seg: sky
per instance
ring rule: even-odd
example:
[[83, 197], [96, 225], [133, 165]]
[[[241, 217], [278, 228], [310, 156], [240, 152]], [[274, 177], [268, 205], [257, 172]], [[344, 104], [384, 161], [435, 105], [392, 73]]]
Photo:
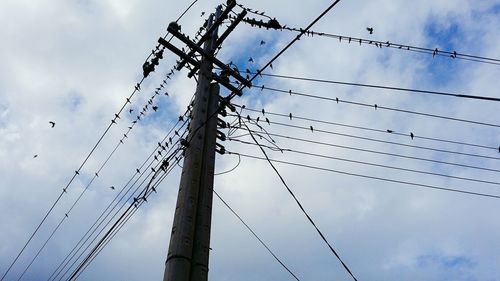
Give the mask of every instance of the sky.
[[[141, 66], [163, 36], [169, 23], [176, 20], [190, 3], [180, 1], [96, 0], [50, 1], [5, 0], [0, 2], [0, 36], [0, 223], [0, 272], [2, 276], [68, 182], [143, 77]], [[328, 156], [335, 159], [268, 150], [269, 158], [361, 175], [500, 196], [498, 167], [500, 138], [497, 102], [265, 77], [254, 80], [255, 85], [341, 100], [340, 103], [252, 87], [232, 101], [260, 112], [242, 111], [242, 116], [260, 117], [260, 124], [267, 132], [325, 143], [330, 146], [273, 137], [278, 147]], [[438, 190], [277, 163], [274, 164], [301, 204], [358, 280], [500, 280], [500, 223], [496, 218], [500, 205], [497, 198]], [[344, 39], [305, 35], [280, 56], [264, 73], [474, 95], [499, 97], [497, 88], [500, 66], [441, 56], [441, 50], [500, 59], [500, 1], [442, 0], [403, 1], [387, 0], [361, 1], [340, 1], [311, 30], [341, 35]], [[164, 57], [111, 127], [4, 280], [48, 280], [50, 275], [140, 166], [185, 111], [197, 85], [185, 69], [174, 74], [154, 102], [158, 111], [148, 110], [130, 132], [126, 132], [178, 58], [166, 49]], [[214, 189], [238, 214], [300, 280], [352, 280], [301, 211], [267, 161], [227, 154], [217, 155], [215, 173], [235, 170], [215, 176]], [[78, 280], [162, 280], [181, 171], [177, 166], [89, 266]], [[214, 196], [209, 274], [209, 280], [294, 280], [219, 199]], [[255, 70], [264, 65], [298, 34], [292, 32], [267, 30], [240, 24], [224, 43], [217, 57], [228, 64], [231, 60], [240, 70]], [[328, 1], [240, 1], [240, 5], [266, 13], [288, 27], [304, 28], [332, 3]], [[220, 2], [199, 0], [179, 22], [182, 32], [193, 37], [206, 18]], [[439, 50], [437, 56], [401, 49], [346, 42], [349, 36]], [[263, 157], [258, 147], [229, 140], [221, 143], [231, 152]], [[81, 198], [21, 279], [20, 275], [84, 189]], [[491, 124], [477, 124], [386, 110], [384, 106]], [[447, 177], [365, 165], [359, 162], [423, 171]], [[119, 147], [90, 185], [93, 175], [119, 143]], [[407, 158], [364, 152], [359, 149], [403, 155]], [[296, 117], [324, 120], [331, 124], [302, 120]], [[450, 140], [458, 143], [432, 141], [421, 137]], [[353, 105], [343, 101], [357, 102], [378, 107]], [[180, 48], [184, 46], [176, 39], [171, 42]], [[416, 160], [408, 157], [428, 159], [436, 162]], [[367, 27], [374, 27], [373, 35], [368, 33]], [[233, 122], [235, 117], [229, 116], [223, 120]], [[248, 136], [236, 139], [252, 142]], [[360, 130], [352, 126], [379, 130]], [[245, 134], [240, 130], [231, 136]], [[262, 144], [271, 144], [257, 137]]]

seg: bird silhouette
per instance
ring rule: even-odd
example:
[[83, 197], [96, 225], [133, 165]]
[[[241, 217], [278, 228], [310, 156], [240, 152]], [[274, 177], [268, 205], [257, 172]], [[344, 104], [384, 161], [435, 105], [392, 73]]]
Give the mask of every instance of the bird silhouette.
[[412, 140], [414, 139], [414, 135], [411, 131], [410, 133], [410, 136]]
[[131, 102], [129, 98], [126, 98], [126, 103], [132, 104], [131, 103]]
[[261, 111], [264, 116], [265, 114], [265, 110], [263, 108]]
[[158, 109], [158, 106], [154, 106], [151, 108], [155, 111], [159, 110]]
[[110, 186], [110, 189], [115, 190], [115, 187], [114, 186]]
[[79, 175], [79, 171], [78, 170], [74, 172], [76, 173], [74, 174]]
[[272, 63], [269, 65], [272, 70], [273, 68], [273, 67]]
[[393, 133], [393, 130], [387, 129], [386, 131], [389, 133]]
[[433, 58], [434, 57], [438, 54], [438, 50], [436, 47], [432, 54]]
[[311, 132], [315, 131], [314, 130], [312, 124], [310, 127]]
[[289, 113], [289, 117], [291, 121], [292, 119], [292, 113]]
[[336, 102], [339, 103], [339, 100], [337, 96], [336, 98]]
[[268, 124], [270, 125], [270, 120], [266, 117], [265, 119]]
[[39, 157], [38, 156], [38, 154], [36, 154], [32, 157], [35, 158]]
[[248, 62], [249, 62], [253, 63], [254, 61], [252, 57], [251, 56], [248, 60]]
[[131, 114], [134, 110], [135, 109], [129, 109], [129, 114]]
[[265, 87], [265, 85], [263, 85], [261, 86], [261, 90], [262, 92]]
[[201, 12], [201, 16], [199, 17], [203, 17], [205, 14], [205, 12]]
[[140, 170], [138, 169], [136, 169], [136, 172], [140, 174]]
[[140, 85], [138, 82], [135, 86], [135, 90], [138, 91], [140, 91], [141, 90]]
[[256, 120], [257, 124], [259, 122], [260, 118], [261, 117], [257, 117]]
[[49, 121], [49, 123], [51, 126], [51, 128], [54, 128], [55, 126], [55, 122], [53, 121]]
[[374, 104], [375, 111], [376, 109], [377, 111], [377, 106], [378, 108], [377, 104]]
[[261, 46], [265, 44], [266, 44], [266, 42], [262, 40], [261, 40], [260, 44]]
[[290, 89], [289, 91], [289, 95], [292, 95], [292, 91]]
[[372, 27], [367, 27], [366, 30], [370, 33], [368, 34], [373, 34], [374, 28]]

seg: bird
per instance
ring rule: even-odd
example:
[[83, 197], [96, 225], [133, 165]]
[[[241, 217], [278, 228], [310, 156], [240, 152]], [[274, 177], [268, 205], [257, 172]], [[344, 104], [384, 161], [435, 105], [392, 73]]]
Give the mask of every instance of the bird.
[[252, 57], [251, 56], [248, 60], [248, 62], [252, 62], [253, 64], [254, 61]]
[[289, 113], [289, 117], [291, 121], [292, 119], [292, 113]]
[[79, 171], [78, 170], [74, 172], [76, 173], [74, 174], [79, 175]]
[[129, 114], [131, 114], [134, 110], [135, 109], [129, 109]]
[[438, 50], [436, 47], [432, 54], [433, 58], [434, 57], [438, 54]]
[[178, 119], [179, 123], [181, 121], [184, 121], [184, 119], [182, 115], [180, 115]]
[[257, 117], [256, 120], [257, 124], [259, 122], [260, 118], [261, 117]]
[[410, 131], [410, 136], [413, 141], [414, 136], [415, 135], [411, 132]]
[[266, 117], [265, 119], [268, 124], [270, 125], [270, 120]]
[[95, 176], [98, 177], [99, 177], [98, 173], [96, 171]]
[[205, 14], [205, 12], [201, 12], [201, 16], [199, 17], [203, 17]]
[[374, 28], [372, 27], [367, 27], [366, 30], [370, 33], [368, 34], [373, 34]]
[[51, 126], [51, 128], [54, 128], [55, 126], [55, 122], [53, 121], [49, 121], [49, 123]]
[[115, 187], [114, 186], [110, 186], [110, 189], [115, 190]]
[[38, 154], [36, 154], [32, 157], [35, 158], [39, 157], [38, 156]]
[[126, 98], [126, 103], [131, 103], [130, 99], [128, 98]]
[[336, 102], [339, 103], [339, 100], [337, 96], [336, 98]]
[[140, 174], [140, 170], [138, 169], [136, 169], [136, 172]]
[[140, 85], [138, 82], [135, 86], [135, 90], [138, 91], [140, 91], [141, 90]]
[[377, 111], [377, 106], [378, 108], [377, 104], [374, 104], [375, 111], [376, 109]]
[[265, 85], [263, 85], [261, 86], [261, 90], [262, 92], [265, 87]]
[[261, 40], [260, 44], [261, 46], [265, 44], [266, 44], [266, 42], [262, 40]]
[[155, 111], [159, 110], [158, 109], [158, 106], [154, 106], [151, 108]]
[[387, 129], [386, 131], [389, 133], [393, 133], [393, 130]]
[[292, 96], [292, 91], [291, 90], [288, 91], [290, 96], [291, 94]]
[[311, 132], [315, 131], [314, 130], [312, 124], [310, 127]]
[[273, 68], [273, 67], [272, 63], [269, 65], [272, 70]]
[[265, 110], [263, 108], [261, 111], [264, 116], [265, 114]]

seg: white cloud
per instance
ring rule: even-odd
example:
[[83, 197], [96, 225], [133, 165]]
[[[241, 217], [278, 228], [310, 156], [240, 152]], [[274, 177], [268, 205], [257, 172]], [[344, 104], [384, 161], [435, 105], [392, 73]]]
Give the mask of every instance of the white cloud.
[[[142, 76], [141, 66], [170, 22], [176, 19], [188, 3], [130, 1], [3, 1], [0, 5], [2, 43], [0, 47], [0, 153], [0, 219], [4, 226], [0, 236], [0, 274], [4, 272], [26, 240], [132, 91], [135, 84]], [[493, 217], [499, 207], [495, 200], [365, 179], [278, 164], [277, 168], [325, 235], [360, 280], [495, 280], [497, 276], [500, 226]], [[328, 38], [304, 37], [280, 57], [267, 72], [316, 78], [496, 96], [496, 79], [500, 73], [498, 66], [390, 49], [344, 42]], [[462, 52], [493, 57], [498, 56], [498, 3], [494, 1], [383, 1], [342, 1], [315, 26], [314, 30], [418, 46], [445, 48]], [[215, 188], [292, 270], [303, 280], [348, 280], [348, 276], [308, 222], [268, 164], [262, 161], [243, 158], [235, 172], [215, 177]], [[23, 280], [39, 280], [47, 277], [115, 195], [110, 186], [122, 187], [185, 109], [196, 85], [183, 71], [175, 75], [165, 90], [170, 94], [154, 97], [160, 112], [143, 117], [86, 193]], [[253, 108], [353, 125], [487, 145], [497, 148], [500, 138], [496, 128], [425, 117], [251, 89], [235, 101]], [[176, 171], [160, 186], [159, 191], [129, 222], [82, 276], [80, 280], [149, 280], [162, 278], [180, 173]], [[216, 280], [287, 280], [292, 279], [215, 197], [209, 278]], [[261, 78], [257, 83], [306, 93], [498, 124], [498, 105], [490, 102], [427, 96], [345, 86]], [[272, 132], [330, 143], [497, 169], [498, 160], [475, 158], [378, 143], [319, 133], [319, 129], [397, 142], [497, 157], [497, 151], [415, 139], [294, 119], [290, 124], [316, 128], [313, 132], [260, 123]], [[77, 197], [117, 143], [177, 58], [166, 49], [161, 65], [132, 99], [133, 114], [125, 108], [117, 125], [113, 126], [40, 232], [7, 279], [14, 280]], [[268, 31], [241, 25], [226, 41], [218, 58], [253, 70], [266, 62], [294, 37], [295, 33]], [[274, 158], [338, 170], [459, 189], [496, 194], [496, 186], [385, 169], [332, 160], [276, 152], [269, 155]], [[332, 156], [498, 182], [498, 173], [441, 165], [275, 138], [280, 146]], [[242, 1], [243, 5], [262, 11], [289, 26], [304, 27], [331, 2]], [[218, 3], [201, 1], [181, 21], [182, 31], [192, 35], [203, 22], [201, 11], [211, 12]], [[217, 156], [216, 172], [230, 170], [237, 162], [236, 156]], [[226, 149], [261, 156], [257, 147], [225, 142]], [[286, 123], [287, 118], [258, 114], [250, 115]], [[367, 34], [366, 26], [374, 26], [374, 35]], [[56, 126], [51, 129], [48, 120], [55, 120]], [[246, 63], [250, 56], [256, 63]]]

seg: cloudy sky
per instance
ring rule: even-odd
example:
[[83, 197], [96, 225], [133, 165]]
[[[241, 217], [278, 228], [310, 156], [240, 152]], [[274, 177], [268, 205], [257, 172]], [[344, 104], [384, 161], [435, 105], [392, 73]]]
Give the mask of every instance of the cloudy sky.
[[[268, 150], [269, 158], [327, 169], [322, 171], [280, 163], [274, 164], [313, 220], [358, 280], [500, 280], [500, 224], [496, 216], [500, 211], [500, 199], [426, 188], [422, 185], [500, 196], [499, 131], [498, 102], [458, 98], [264, 77], [257, 79], [255, 85], [341, 100], [337, 102], [252, 88], [232, 101], [259, 112], [243, 111], [242, 115], [261, 118], [259, 124], [271, 134], [309, 140], [315, 143], [272, 137], [280, 148], [326, 156], [331, 158]], [[6, 0], [0, 2], [0, 35], [0, 222], [0, 274], [4, 273], [120, 109], [142, 77], [142, 65], [170, 24], [184, 11], [191, 1], [85, 0], [46, 1]], [[460, 53], [500, 59], [500, 2], [495, 0], [344, 1], [337, 5], [311, 29], [343, 36], [342, 40], [317, 36], [301, 38], [264, 73], [474, 95], [498, 97], [499, 65], [460, 59]], [[167, 50], [156, 71], [147, 78], [95, 150], [4, 280], [17, 280], [60, 221], [64, 221], [20, 280], [46, 280], [132, 176], [185, 111], [197, 83], [184, 70], [173, 75], [154, 103], [158, 111], [148, 110], [128, 133], [128, 129], [178, 58]], [[232, 207], [300, 280], [352, 280], [298, 207], [268, 162], [244, 157], [234, 171], [215, 177], [214, 189]], [[78, 279], [82, 280], [162, 280], [180, 174], [178, 166], [164, 181]], [[218, 198], [214, 199], [209, 280], [294, 280]], [[264, 65], [297, 35], [293, 32], [263, 30], [241, 23], [225, 42], [217, 57], [222, 60], [253, 71]], [[328, 1], [241, 1], [242, 5], [265, 13], [288, 27], [304, 28], [332, 3]], [[219, 2], [199, 0], [179, 22], [184, 33], [192, 37]], [[437, 55], [350, 42], [348, 36], [440, 50]], [[227, 140], [224, 145], [228, 151], [263, 157], [257, 146]], [[227, 171], [238, 165], [238, 155], [217, 155], [216, 173]], [[387, 110], [383, 107], [419, 112], [484, 123], [479, 124]], [[417, 186], [358, 177], [353, 174], [421, 184]], [[93, 176], [118, 144], [118, 149], [90, 185]], [[459, 53], [456, 59], [441, 54], [445, 50]], [[65, 219], [66, 214], [85, 189], [81, 198]], [[252, 143], [248, 136], [236, 139]], [[373, 35], [368, 33], [367, 27], [374, 27]], [[326, 121], [322, 123], [297, 117]], [[240, 129], [233, 136], [245, 134]]]

